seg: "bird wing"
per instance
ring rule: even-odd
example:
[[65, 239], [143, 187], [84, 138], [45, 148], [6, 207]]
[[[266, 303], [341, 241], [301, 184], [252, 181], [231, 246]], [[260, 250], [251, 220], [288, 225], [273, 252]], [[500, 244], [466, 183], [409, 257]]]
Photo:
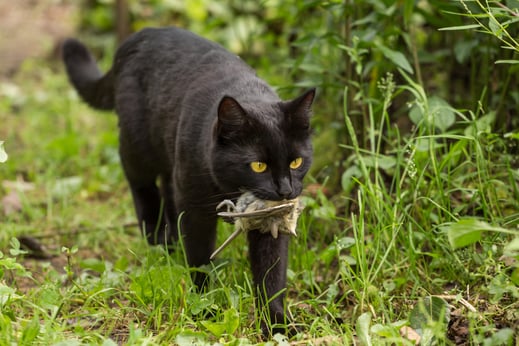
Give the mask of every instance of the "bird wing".
[[219, 212], [218, 215], [225, 218], [235, 218], [239, 217], [254, 218], [260, 218], [268, 216], [272, 216], [287, 213], [290, 209], [294, 208], [294, 203], [285, 203], [287, 204], [276, 205], [278, 206], [269, 207], [262, 209], [250, 211], [236, 212]]

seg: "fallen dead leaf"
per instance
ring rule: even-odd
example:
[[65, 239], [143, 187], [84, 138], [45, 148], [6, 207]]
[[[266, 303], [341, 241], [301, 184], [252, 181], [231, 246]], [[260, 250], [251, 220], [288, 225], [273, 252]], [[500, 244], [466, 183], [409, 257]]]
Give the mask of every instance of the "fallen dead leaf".
[[513, 257], [504, 255], [500, 257], [499, 260], [503, 262], [506, 266], [511, 267], [518, 261]]
[[12, 191], [2, 198], [1, 202], [4, 212], [5, 215], [10, 215], [20, 211], [22, 208], [22, 204], [21, 200], [17, 191]]
[[21, 178], [18, 179], [13, 181], [12, 180], [8, 180], [2, 181], [2, 187], [6, 190], [10, 191], [15, 190], [24, 192], [34, 190], [35, 188], [34, 184], [25, 181]]
[[421, 337], [414, 329], [408, 326], [403, 326], [400, 330], [400, 332], [401, 336], [413, 342], [414, 342], [415, 345], [418, 345], [420, 343]]

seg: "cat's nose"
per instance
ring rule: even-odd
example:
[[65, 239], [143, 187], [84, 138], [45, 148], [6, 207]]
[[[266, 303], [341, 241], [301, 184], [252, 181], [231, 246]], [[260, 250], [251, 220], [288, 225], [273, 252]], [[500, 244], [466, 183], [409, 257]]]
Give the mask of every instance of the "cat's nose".
[[279, 179], [277, 192], [281, 199], [287, 199], [292, 195], [293, 191], [290, 181], [288, 177], [284, 177], [284, 178]]

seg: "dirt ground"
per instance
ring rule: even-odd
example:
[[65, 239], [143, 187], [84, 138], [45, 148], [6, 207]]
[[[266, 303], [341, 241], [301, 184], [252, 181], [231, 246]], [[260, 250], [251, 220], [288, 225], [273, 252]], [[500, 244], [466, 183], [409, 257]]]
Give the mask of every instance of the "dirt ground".
[[59, 45], [62, 39], [69, 36], [74, 32], [77, 9], [77, 3], [67, 0], [0, 0], [0, 77], [6, 78], [13, 74], [27, 58], [36, 57], [51, 57], [57, 54]]

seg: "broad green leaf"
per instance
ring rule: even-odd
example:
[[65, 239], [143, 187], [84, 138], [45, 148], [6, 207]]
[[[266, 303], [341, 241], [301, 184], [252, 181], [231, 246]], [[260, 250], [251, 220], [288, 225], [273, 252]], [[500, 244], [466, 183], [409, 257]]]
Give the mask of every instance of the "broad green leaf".
[[212, 344], [207, 341], [207, 337], [205, 334], [197, 332], [189, 331], [183, 331], [176, 336], [175, 340], [175, 344], [179, 345], [180, 346], [189, 346], [198, 345], [203, 346], [210, 345]]
[[58, 312], [59, 308], [63, 302], [63, 297], [60, 293], [58, 288], [49, 285], [43, 288], [39, 292], [39, 300], [38, 305], [42, 308], [47, 309], [53, 313]]
[[190, 293], [187, 297], [187, 301], [191, 314], [196, 315], [200, 314], [201, 312], [206, 311], [211, 307], [214, 302], [206, 297], [205, 295], [201, 295], [196, 293]]
[[500, 38], [502, 37], [502, 29], [500, 25], [492, 15], [491, 17], [489, 17], [488, 27], [492, 32], [495, 37]]
[[6, 162], [8, 158], [8, 156], [5, 150], [3, 145], [4, 143], [4, 141], [0, 141], [0, 163]]
[[519, 0], [506, 0], [505, 2], [507, 7], [511, 9], [519, 9]]
[[215, 336], [219, 337], [225, 334], [231, 335], [236, 331], [239, 325], [239, 314], [235, 308], [232, 308], [225, 311], [224, 314], [223, 321], [218, 322], [206, 321], [202, 321], [201, 324], [210, 332]]
[[29, 252], [21, 248], [21, 245], [19, 239], [15, 237], [12, 237], [10, 241], [10, 254], [15, 257], [21, 255], [26, 254]]
[[436, 127], [443, 131], [445, 131], [452, 126], [455, 122], [455, 114], [452, 107], [443, 99], [439, 97], [434, 96], [429, 99], [429, 116], [432, 116], [432, 121]]
[[448, 239], [450, 244], [453, 249], [461, 248], [475, 243], [481, 239], [481, 235], [482, 231], [480, 226], [479, 228], [479, 221], [470, 219], [463, 219], [450, 226], [447, 232]]
[[336, 259], [338, 254], [341, 250], [349, 248], [355, 244], [355, 239], [350, 237], [345, 237], [338, 239], [333, 242], [324, 250], [323, 250], [319, 256], [320, 260], [324, 262], [326, 265], [330, 265], [333, 260]]
[[359, 316], [356, 323], [356, 330], [357, 336], [359, 339], [362, 345], [369, 346], [373, 345], [372, 344], [371, 339], [369, 334], [371, 319], [371, 314], [367, 312]]
[[401, 68], [407, 72], [412, 74], [414, 73], [412, 68], [406, 57], [400, 52], [391, 49], [379, 43], [377, 47], [387, 59], [391, 60], [395, 65]]
[[519, 235], [519, 231], [507, 229], [491, 225], [485, 222], [476, 219], [468, 218], [460, 220], [457, 222], [450, 225], [447, 229], [447, 234], [449, 241], [454, 250], [456, 249], [470, 245], [480, 240], [483, 231], [497, 232], [515, 235]]
[[224, 323], [222, 322], [202, 321], [201, 322], [201, 323], [210, 333], [219, 338], [220, 337], [226, 332], [226, 327]]
[[239, 315], [238, 311], [234, 308], [232, 308], [225, 311], [224, 316], [224, 322], [226, 325], [226, 330], [228, 334], [232, 334], [238, 329], [239, 325]]
[[414, 142], [414, 148], [417, 152], [422, 153], [428, 152], [431, 149], [436, 149], [441, 147], [443, 146], [433, 139], [435, 138], [425, 137], [417, 137]]
[[15, 290], [12, 288], [2, 283], [0, 283], [0, 306], [4, 306], [7, 302], [13, 299], [18, 299], [22, 297], [18, 295], [17, 295]]
[[342, 256], [340, 256], [340, 260], [346, 263], [350, 266], [354, 266], [357, 265], [357, 261], [354, 257], [346, 255]]
[[393, 337], [395, 338], [399, 336], [399, 330], [393, 326], [388, 325], [376, 324], [371, 327], [371, 332], [379, 336], [387, 338], [391, 338]]
[[484, 340], [483, 344], [484, 346], [503, 345], [513, 345], [514, 343], [514, 330], [510, 328], [502, 328], [504, 329], [500, 329], [493, 334], [489, 337]]
[[516, 236], [511, 242], [504, 246], [503, 253], [508, 256], [513, 257], [518, 257], [519, 255], [519, 236]]
[[397, 163], [397, 159], [393, 156], [391, 156], [379, 154], [379, 155], [366, 156], [362, 158], [366, 167], [373, 167], [377, 166], [386, 172], [395, 167]]
[[466, 59], [471, 56], [473, 52], [473, 49], [478, 46], [478, 41], [475, 39], [471, 40], [461, 40], [455, 43], [454, 48], [454, 52], [456, 59], [457, 63], [465, 63]]
[[440, 297], [432, 296], [427, 296], [417, 302], [410, 314], [409, 321], [412, 328], [416, 330], [423, 329], [429, 321], [448, 322], [450, 314], [449, 313], [449, 307], [446, 301]]
[[8, 270], [17, 271], [18, 275], [27, 275], [27, 272], [28, 273], [23, 265], [17, 262], [15, 258], [9, 257], [4, 258], [3, 255], [0, 258], [0, 270], [3, 269]]
[[421, 122], [424, 117], [422, 107], [417, 106], [419, 105], [414, 104], [409, 113], [409, 117], [412, 122], [416, 125], [417, 125]]
[[354, 238], [350, 237], [342, 237], [342, 238], [336, 240], [337, 248], [340, 250], [349, 248], [353, 246], [356, 242]]
[[81, 260], [79, 264], [82, 269], [88, 269], [100, 274], [104, 273], [109, 262], [95, 258], [87, 258], [82, 260]]
[[493, 111], [478, 118], [465, 129], [464, 133], [466, 136], [475, 137], [478, 133], [482, 132], [489, 133], [492, 131], [495, 121], [496, 117], [496, 113]]
[[519, 266], [515, 268], [510, 275], [510, 279], [513, 284], [517, 286], [519, 286]]
[[352, 178], [359, 178], [362, 176], [362, 172], [358, 166], [356, 165], [352, 165], [346, 169], [342, 175], [341, 180], [341, 184], [344, 192], [348, 192], [353, 188], [355, 180]]
[[307, 63], [303, 63], [299, 65], [299, 67], [300, 69], [306, 72], [314, 73], [318, 73], [321, 74], [326, 72], [326, 69], [321, 65], [314, 63], [315, 64]]
[[[456, 118], [453, 109], [446, 101], [441, 98], [436, 96], [431, 96], [427, 102], [427, 108], [414, 105], [409, 114], [411, 121], [418, 125], [423, 120], [429, 125], [433, 125], [442, 131], [445, 131], [455, 123]], [[428, 109], [427, 114], [424, 114], [424, 109]]]
[[440, 323], [446, 328], [450, 318], [450, 310], [446, 301], [441, 298], [433, 296], [428, 296], [417, 302], [410, 314], [409, 319], [410, 325], [422, 338], [420, 344], [423, 345], [429, 345], [433, 343], [433, 334], [431, 330], [431, 324]]

